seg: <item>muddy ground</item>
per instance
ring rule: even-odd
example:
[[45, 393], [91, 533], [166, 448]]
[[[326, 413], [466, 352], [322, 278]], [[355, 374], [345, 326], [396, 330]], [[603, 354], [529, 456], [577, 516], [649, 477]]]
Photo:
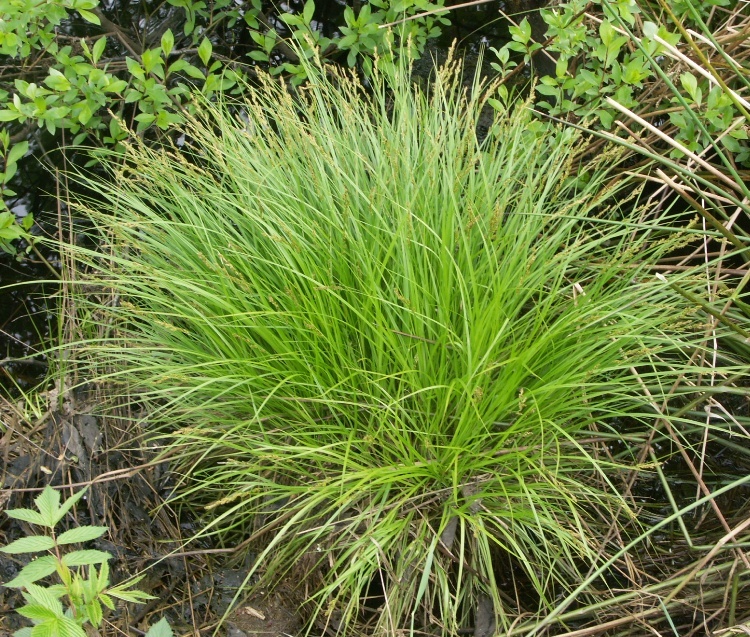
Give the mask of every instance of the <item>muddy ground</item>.
[[[86, 547], [111, 552], [112, 581], [118, 583], [138, 573], [147, 574], [138, 586], [156, 598], [143, 605], [121, 604], [115, 613], [106, 616], [100, 635], [143, 635], [149, 626], [166, 615], [176, 635], [212, 635], [216, 630], [230, 637], [295, 637], [299, 634], [298, 595], [289, 584], [282, 584], [276, 592], [257, 591], [251, 598], [239, 599], [234, 612], [221, 621], [245, 579], [252, 561], [252, 552], [214, 545], [209, 539], [189, 540], [201, 527], [195, 513], [166, 503], [173, 488], [168, 462], [154, 463], [155, 451], [140, 442], [131, 420], [135, 415], [123, 409], [120, 416], [103, 418], [93, 415], [95, 397], [61, 400], [53, 389], [42, 396], [47, 402], [29, 419], [27, 405], [0, 398], [0, 481], [0, 510], [33, 507], [33, 499], [45, 485], [66, 486], [64, 497], [85, 486], [89, 489], [84, 497], [61, 523], [59, 531], [85, 524], [106, 525], [110, 532]], [[15, 589], [0, 587], [0, 637], [8, 636], [27, 622], [12, 610], [23, 600]], [[36, 532], [32, 526], [0, 514], [0, 546]], [[10, 581], [29, 559], [29, 555], [12, 556], [0, 553], [0, 582]]]

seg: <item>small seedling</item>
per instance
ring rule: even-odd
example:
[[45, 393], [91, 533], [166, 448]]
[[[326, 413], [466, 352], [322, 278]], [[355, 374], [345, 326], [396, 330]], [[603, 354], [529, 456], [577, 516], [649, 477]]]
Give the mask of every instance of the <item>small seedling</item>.
[[[14, 633], [14, 637], [88, 637], [84, 627], [88, 623], [96, 630], [103, 622], [103, 606], [114, 611], [114, 598], [139, 604], [154, 597], [132, 587], [144, 576], [137, 577], [117, 586], [110, 587], [108, 560], [112, 558], [111, 553], [90, 549], [62, 552], [61, 547], [97, 539], [108, 530], [103, 526], [80, 526], [57, 535], [55, 529], [57, 525], [83, 495], [87, 489], [79, 491], [60, 504], [60, 492], [48, 486], [35, 500], [36, 509], [16, 509], [5, 511], [9, 517], [30, 523], [47, 529], [46, 534], [24, 537], [0, 548], [3, 553], [14, 554], [47, 552], [24, 566], [14, 579], [4, 584], [7, 588], [20, 588], [26, 604], [16, 610], [19, 614], [31, 620], [33, 626], [22, 628]], [[147, 637], [172, 637], [172, 632], [166, 620], [162, 619], [148, 630]], [[37, 582], [56, 573], [60, 582], [45, 586]]]

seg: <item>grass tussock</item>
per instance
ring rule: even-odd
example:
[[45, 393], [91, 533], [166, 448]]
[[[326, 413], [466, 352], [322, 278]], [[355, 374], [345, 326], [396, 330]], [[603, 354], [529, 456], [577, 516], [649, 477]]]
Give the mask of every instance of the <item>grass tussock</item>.
[[[267, 586], [288, 575], [303, 579], [310, 622], [339, 634], [460, 634], [488, 613], [499, 629], [548, 614], [574, 592], [578, 605], [605, 600], [627, 574], [605, 566], [627, 534], [639, 534], [639, 522], [609, 480], [621, 467], [617, 457], [593, 455], [591, 444], [623, 428], [646, 431], [689, 387], [706, 320], [672, 284], [698, 292], [701, 281], [687, 270], [664, 282], [650, 268], [660, 258], [691, 243], [692, 230], [672, 231], [667, 212], [653, 219], [634, 185], [609, 174], [616, 156], [604, 153], [581, 173], [574, 161], [581, 140], [572, 129], [537, 135], [524, 108], [497, 116], [491, 134], [481, 141], [476, 129], [491, 88], [465, 90], [455, 70], [442, 69], [426, 90], [415, 89], [406, 70], [376, 76], [367, 91], [348, 76], [326, 76], [311, 68], [311, 83], [293, 93], [268, 78], [252, 91], [248, 104], [204, 105], [186, 131], [186, 148], [156, 151], [134, 144], [95, 218], [108, 243], [106, 254], [77, 251], [90, 270], [89, 282], [112, 293], [110, 305], [79, 299], [101, 335], [87, 343], [98, 376], [121, 382], [148, 407], [148, 425], [173, 455], [172, 466], [185, 476], [180, 493], [209, 508], [212, 530], [235, 540], [254, 534], [258, 555], [251, 575]], [[614, 519], [623, 522], [620, 537], [601, 533]], [[576, 589], [597, 568], [604, 574], [581, 592]]]

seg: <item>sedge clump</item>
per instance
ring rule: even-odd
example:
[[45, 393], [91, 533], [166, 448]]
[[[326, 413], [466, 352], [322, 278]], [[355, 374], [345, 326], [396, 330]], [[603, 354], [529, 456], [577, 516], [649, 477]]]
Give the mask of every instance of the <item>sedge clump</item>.
[[[632, 460], [626, 452], [599, 455], [594, 445], [617, 439], [624, 422], [636, 438], [671, 415], [653, 407], [692, 390], [674, 380], [700, 373], [691, 354], [700, 349], [705, 326], [687, 300], [651, 271], [654, 264], [691, 238], [665, 210], [639, 198], [640, 185], [612, 171], [618, 152], [610, 150], [583, 164], [581, 136], [575, 130], [536, 126], [525, 104], [506, 107], [492, 85], [464, 85], [455, 66], [436, 71], [426, 89], [416, 88], [408, 68], [377, 69], [365, 88], [352, 77], [308, 64], [309, 84], [292, 90], [261, 74], [247, 102], [204, 104], [186, 127], [184, 148], [154, 150], [133, 141], [124, 164], [112, 163], [113, 185], [90, 184], [99, 198], [89, 212], [104, 243], [100, 251], [72, 248], [86, 268], [86, 290], [101, 289], [78, 299], [82, 330], [93, 335], [77, 348], [90, 354], [81, 373], [106, 380], [145, 407], [144, 427], [167, 448], [184, 503], [206, 508], [207, 529], [227, 543], [253, 538], [257, 557], [246, 581], [269, 587], [286, 578], [304, 582], [308, 626], [326, 626], [337, 634], [466, 633], [482, 614], [500, 630], [531, 625], [568, 594], [595, 607], [607, 597], [609, 571], [582, 592], [577, 586], [617, 551], [608, 528], [620, 520], [623, 534], [640, 532], [638, 521], [612, 480]], [[681, 270], [669, 280], [696, 291], [700, 282]], [[489, 100], [499, 109], [487, 125]]]

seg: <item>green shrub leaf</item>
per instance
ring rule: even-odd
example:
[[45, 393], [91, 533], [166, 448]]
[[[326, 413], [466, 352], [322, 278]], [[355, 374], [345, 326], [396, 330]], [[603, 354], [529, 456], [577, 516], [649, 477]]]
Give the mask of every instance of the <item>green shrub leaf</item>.
[[102, 24], [101, 23], [100, 18], [95, 14], [89, 11], [82, 9], [77, 9], [82, 18], [88, 22], [98, 25]]
[[100, 537], [107, 532], [107, 527], [97, 526], [81, 526], [67, 531], [61, 534], [57, 539], [57, 543], [61, 545], [73, 543], [80, 543], [96, 539]]
[[42, 605], [36, 604], [29, 604], [18, 608], [16, 612], [21, 615], [36, 622], [51, 621], [57, 620], [63, 613], [62, 605], [58, 601], [59, 607], [59, 612]]
[[26, 588], [26, 593], [25, 597], [29, 600], [31, 605], [35, 605], [43, 607], [52, 612], [57, 616], [63, 615], [63, 607], [58, 595], [46, 587], [31, 583]]
[[161, 40], [161, 48], [165, 57], [168, 57], [173, 49], [174, 45], [174, 37], [171, 29], [167, 29], [162, 35]]
[[166, 618], [162, 618], [156, 623], [151, 626], [147, 632], [145, 637], [173, 637], [173, 632]]
[[99, 564], [108, 560], [112, 557], [110, 553], [97, 550], [81, 550], [79, 551], [73, 551], [67, 554], [62, 557], [62, 563], [69, 567]]
[[60, 492], [47, 485], [39, 496], [35, 499], [35, 503], [45, 521], [46, 526], [54, 527], [61, 518], [57, 517], [60, 504]]
[[20, 520], [41, 526], [45, 526], [52, 529], [55, 525], [48, 525], [43, 515], [37, 511], [35, 511], [28, 509], [12, 509], [5, 512], [8, 517]]
[[[303, 16], [305, 24], [310, 24], [313, 18], [315, 9], [315, 5], [314, 0], [307, 0], [304, 6], [303, 11]], [[364, 6], [369, 6], [368, 4]]]
[[66, 616], [64, 616], [58, 619], [56, 628], [58, 632], [59, 637], [87, 637], [86, 633], [82, 627], [72, 619]]
[[48, 550], [54, 547], [54, 541], [51, 537], [45, 536], [29, 536], [31, 537], [21, 538], [0, 549], [3, 553], [18, 554], [36, 552]]
[[99, 61], [105, 49], [106, 45], [106, 36], [101, 36], [95, 43], [92, 49], [92, 59], [95, 65]]
[[212, 44], [208, 38], [204, 37], [203, 40], [198, 48], [198, 54], [200, 58], [204, 65], [207, 65], [210, 59], [212, 52]]
[[86, 610], [88, 618], [92, 625], [96, 627], [100, 626], [103, 618], [103, 613], [101, 604], [98, 599], [94, 598], [86, 605]]
[[65, 500], [63, 504], [59, 508], [53, 518], [55, 526], [67, 513], [83, 496], [86, 492], [88, 488], [83, 488]]
[[55, 572], [57, 562], [55, 557], [51, 555], [45, 555], [34, 560], [24, 566], [14, 579], [4, 584], [5, 586], [13, 588], [20, 587], [25, 587], [30, 583], [32, 583]]
[[25, 140], [15, 144], [11, 149], [7, 156], [6, 163], [15, 163], [21, 158], [25, 155], [28, 150], [29, 146], [29, 142]]

